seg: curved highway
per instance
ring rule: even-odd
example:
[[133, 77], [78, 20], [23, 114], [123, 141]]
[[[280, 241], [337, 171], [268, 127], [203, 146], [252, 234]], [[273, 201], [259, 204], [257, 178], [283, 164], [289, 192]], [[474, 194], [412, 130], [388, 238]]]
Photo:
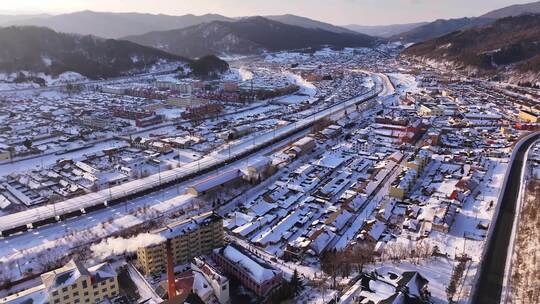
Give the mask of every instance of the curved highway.
[[496, 213], [496, 219], [492, 224], [492, 228], [482, 261], [479, 275], [474, 294], [471, 303], [480, 304], [489, 304], [500, 303], [508, 251], [513, 230], [513, 225], [515, 217], [516, 207], [521, 186], [522, 173], [526, 159], [526, 154], [531, 145], [540, 138], [540, 131], [521, 140], [517, 145], [513, 153], [511, 167], [507, 173], [505, 187], [498, 203], [499, 209]]

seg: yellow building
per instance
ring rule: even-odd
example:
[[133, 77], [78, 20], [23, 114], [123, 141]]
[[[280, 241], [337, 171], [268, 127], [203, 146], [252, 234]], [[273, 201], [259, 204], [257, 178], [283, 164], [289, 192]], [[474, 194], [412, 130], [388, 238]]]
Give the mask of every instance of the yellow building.
[[415, 183], [418, 175], [418, 173], [415, 169], [409, 168], [404, 168], [402, 172], [398, 176], [392, 183], [390, 186], [389, 191], [389, 196], [399, 199], [404, 199]]
[[10, 152], [6, 150], [1, 150], [0, 148], [0, 161], [7, 160], [11, 159], [10, 158]]
[[421, 174], [431, 159], [431, 155], [429, 151], [427, 150], [421, 149], [414, 157], [407, 161], [406, 166], [408, 168], [414, 169], [415, 170], [420, 174]]
[[209, 100], [204, 99], [191, 95], [182, 95], [184, 96], [176, 97], [171, 97], [167, 99], [168, 104], [172, 105], [173, 106], [184, 108], [189, 107], [195, 107], [207, 105], [210, 103]]
[[[210, 253], [212, 249], [223, 246], [224, 240], [223, 221], [221, 217], [211, 212], [210, 212], [173, 224], [152, 232], [154, 234], [158, 234], [172, 242], [172, 247], [173, 261], [175, 265], [188, 263], [195, 257]], [[161, 243], [137, 249], [137, 260], [145, 274], [158, 274], [166, 271], [166, 240]]]
[[55, 270], [42, 274], [41, 277], [43, 284], [28, 289], [4, 298], [0, 298], [0, 303], [4, 304], [17, 303], [31, 303], [38, 304], [42, 303], [57, 304], [76, 304], [97, 303], [118, 296], [119, 292], [118, 277], [116, 272], [110, 264], [106, 263], [102, 263], [89, 268], [86, 268], [77, 261], [71, 260], [68, 264]]
[[119, 291], [117, 274], [110, 264], [104, 263], [96, 265], [87, 269], [76, 261], [72, 260], [63, 267], [41, 275], [41, 278], [48, 294], [50, 304], [68, 303], [72, 304], [95, 303], [100, 302], [107, 298], [112, 298], [118, 295]]
[[443, 115], [444, 114], [444, 110], [439, 106], [434, 104], [421, 104], [419, 112], [420, 116], [433, 116], [438, 117]]
[[539, 123], [540, 121], [540, 114], [524, 110], [521, 110], [519, 113], [519, 118], [527, 122], [534, 123]]

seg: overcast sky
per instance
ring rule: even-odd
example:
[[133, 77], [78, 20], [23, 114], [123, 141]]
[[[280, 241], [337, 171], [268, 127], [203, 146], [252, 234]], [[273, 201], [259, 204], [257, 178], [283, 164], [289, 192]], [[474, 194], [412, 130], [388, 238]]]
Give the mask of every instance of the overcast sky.
[[23, 13], [64, 13], [85, 10], [123, 12], [163, 13], [171, 15], [216, 13], [228, 16], [267, 15], [290, 13], [328, 22], [339, 25], [352, 24], [373, 25], [429, 21], [440, 18], [451, 18], [469, 16], [478, 16], [490, 10], [514, 4], [526, 3], [533, 1], [507, 0], [1, 0], [0, 12], [12, 14]]

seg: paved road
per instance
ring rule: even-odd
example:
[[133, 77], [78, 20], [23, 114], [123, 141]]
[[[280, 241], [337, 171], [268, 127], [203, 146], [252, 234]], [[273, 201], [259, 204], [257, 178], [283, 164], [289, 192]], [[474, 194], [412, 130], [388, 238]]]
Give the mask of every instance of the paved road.
[[478, 280], [472, 302], [476, 304], [489, 304], [500, 303], [508, 249], [511, 237], [516, 208], [521, 182], [522, 171], [526, 153], [528, 149], [534, 142], [540, 138], [540, 132], [526, 140], [517, 150], [514, 161], [511, 165], [507, 183], [503, 191], [500, 209], [492, 232], [490, 238]]

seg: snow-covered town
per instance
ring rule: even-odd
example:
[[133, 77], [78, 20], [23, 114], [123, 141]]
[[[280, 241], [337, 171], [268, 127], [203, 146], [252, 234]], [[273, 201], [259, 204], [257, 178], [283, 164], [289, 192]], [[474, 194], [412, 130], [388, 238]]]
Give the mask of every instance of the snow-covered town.
[[[536, 262], [538, 246], [526, 242], [539, 236], [532, 209], [537, 202], [540, 173], [540, 90], [448, 70], [432, 63], [401, 55], [404, 43], [382, 43], [372, 48], [325, 48], [307, 51], [268, 51], [258, 55], [221, 55], [228, 68], [210, 78], [197, 76], [186, 63], [161, 62], [140, 73], [96, 80], [71, 71], [56, 77], [26, 72], [0, 74], [0, 304], [117, 303], [352, 303], [475, 303], [486, 287], [487, 276], [498, 275], [503, 283], [499, 296], [513, 303], [528, 303], [538, 277], [523, 265]], [[517, 223], [521, 217], [530, 218], [528, 227]], [[41, 78], [42, 83], [15, 80]]]

